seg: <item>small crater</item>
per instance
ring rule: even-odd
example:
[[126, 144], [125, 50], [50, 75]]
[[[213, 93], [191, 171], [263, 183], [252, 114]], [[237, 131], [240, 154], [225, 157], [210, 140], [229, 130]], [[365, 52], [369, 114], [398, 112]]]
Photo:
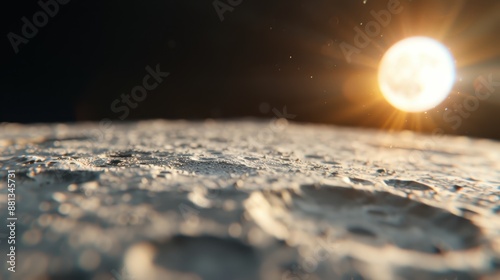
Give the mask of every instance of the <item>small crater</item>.
[[371, 181], [358, 178], [351, 178], [350, 176], [349, 181], [355, 184], [364, 185], [362, 186], [367, 186], [374, 185]]
[[107, 155], [110, 157], [116, 157], [123, 158], [132, 157], [133, 155], [133, 151], [115, 151], [117, 152], [112, 152]]
[[347, 228], [348, 231], [353, 234], [368, 237], [376, 237], [376, 234], [372, 231], [368, 229], [358, 226], [352, 226]]
[[422, 191], [428, 191], [433, 190], [433, 188], [425, 184], [421, 183], [411, 180], [406, 180], [393, 179], [389, 180], [385, 180], [385, 183], [390, 186], [401, 189], [415, 190]]

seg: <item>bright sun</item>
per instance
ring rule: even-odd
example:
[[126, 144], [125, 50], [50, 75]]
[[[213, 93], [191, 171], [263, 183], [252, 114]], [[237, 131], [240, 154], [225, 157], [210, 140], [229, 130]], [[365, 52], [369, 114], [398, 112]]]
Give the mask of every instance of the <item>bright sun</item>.
[[389, 49], [382, 58], [379, 68], [378, 77], [379, 86], [381, 91], [388, 102], [398, 109], [409, 112], [419, 112], [428, 110], [440, 104], [448, 95], [451, 90], [455, 80], [455, 71], [454, 60], [447, 48], [437, 41], [426, 37], [411, 37], [398, 42]]

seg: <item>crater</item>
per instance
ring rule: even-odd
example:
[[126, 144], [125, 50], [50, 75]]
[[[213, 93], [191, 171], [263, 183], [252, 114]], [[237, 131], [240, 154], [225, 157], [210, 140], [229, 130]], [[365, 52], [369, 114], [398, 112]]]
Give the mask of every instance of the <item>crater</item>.
[[[271, 217], [264, 220], [267, 224], [282, 225], [290, 232], [301, 231], [313, 235], [318, 234], [306, 225], [317, 224], [325, 225], [327, 230], [334, 232], [348, 232], [353, 235], [370, 237], [374, 245], [390, 244], [406, 250], [411, 250], [433, 254], [449, 251], [464, 250], [479, 246], [482, 237], [480, 229], [469, 220], [463, 217], [458, 216], [444, 209], [438, 208], [387, 192], [379, 191], [371, 191], [342, 187], [323, 185], [302, 185], [300, 191], [292, 190], [286, 190], [279, 193], [264, 190], [255, 202], [260, 205], [267, 204], [271, 206], [249, 211], [259, 211], [258, 215]], [[267, 227], [269, 235], [274, 233], [268, 225], [261, 225], [264, 231]], [[379, 236], [377, 232], [385, 233]], [[281, 233], [278, 237], [285, 236]], [[270, 212], [265, 214], [261, 211]]]
[[400, 189], [416, 190], [421, 191], [428, 191], [433, 190], [433, 188], [425, 184], [411, 180], [410, 180], [409, 180], [389, 179], [391, 180], [385, 180], [385, 183], [390, 186]]
[[[213, 236], [199, 236], [195, 237], [182, 235], [178, 235], [164, 241], [143, 242], [134, 246], [128, 250], [125, 260], [128, 267], [132, 267], [132, 275], [137, 279], [236, 279], [247, 280], [260, 279], [258, 274], [260, 266], [258, 256], [253, 248], [236, 239], [215, 237]], [[137, 261], [147, 264], [139, 266], [133, 264]], [[187, 278], [188, 275], [193, 278]]]
[[355, 178], [349, 177], [349, 181], [353, 183], [354, 184], [364, 185], [365, 186], [370, 185], [374, 185], [373, 182], [372, 182], [368, 180], [357, 178]]

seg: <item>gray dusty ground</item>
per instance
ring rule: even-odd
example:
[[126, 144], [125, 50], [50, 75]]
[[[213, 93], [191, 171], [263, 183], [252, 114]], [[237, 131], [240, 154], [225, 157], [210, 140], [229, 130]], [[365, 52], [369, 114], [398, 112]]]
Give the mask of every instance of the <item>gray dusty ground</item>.
[[102, 128], [95, 124], [63, 125], [0, 125], [0, 216], [4, 222], [7, 215], [7, 169], [16, 170], [17, 259], [16, 272], [7, 274], [6, 253], [7, 228], [1, 226], [2, 266], [3, 279], [94, 279], [111, 280], [200, 279], [220, 280], [247, 279], [382, 279], [500, 279], [500, 142], [459, 137], [430, 137], [407, 132], [392, 134], [374, 131], [311, 125], [286, 124], [284, 120], [255, 122], [250, 120], [229, 122], [138, 122]]

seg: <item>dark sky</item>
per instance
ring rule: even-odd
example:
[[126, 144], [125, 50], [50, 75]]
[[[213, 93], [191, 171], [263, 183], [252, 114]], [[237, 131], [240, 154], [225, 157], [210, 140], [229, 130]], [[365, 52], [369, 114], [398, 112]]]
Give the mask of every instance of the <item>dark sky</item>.
[[[274, 1], [252, 0], [107, 1], [81, 0], [42, 0], [51, 14], [44, 18], [42, 5], [35, 1], [12, 1], [2, 9], [1, 72], [1, 97], [0, 121], [19, 122], [65, 122], [103, 119], [126, 120], [157, 118], [179, 119], [226, 118], [250, 116], [268, 118], [282, 115], [285, 106], [290, 119], [297, 121], [429, 131], [437, 127], [452, 133], [500, 139], [500, 84], [490, 84], [491, 95], [469, 111], [458, 112], [468, 96], [473, 96], [482, 78], [500, 81], [500, 2], [496, 0], [472, 1], [434, 0], [430, 1], [360, 0], [278, 0]], [[457, 61], [457, 83], [449, 99], [428, 113], [402, 115], [381, 99], [376, 83], [377, 64], [387, 48], [403, 38], [417, 35], [429, 36], [439, 40], [449, 47]], [[355, 47], [356, 28], [363, 30], [374, 19], [373, 12], [390, 11], [399, 11], [391, 16], [370, 39], [370, 43], [347, 59], [340, 47], [343, 42]], [[146, 93], [142, 92], [145, 77], [158, 67], [162, 75], [146, 80]], [[38, 24], [37, 30], [29, 29], [35, 20]], [[138, 100], [133, 100], [132, 91]]]

